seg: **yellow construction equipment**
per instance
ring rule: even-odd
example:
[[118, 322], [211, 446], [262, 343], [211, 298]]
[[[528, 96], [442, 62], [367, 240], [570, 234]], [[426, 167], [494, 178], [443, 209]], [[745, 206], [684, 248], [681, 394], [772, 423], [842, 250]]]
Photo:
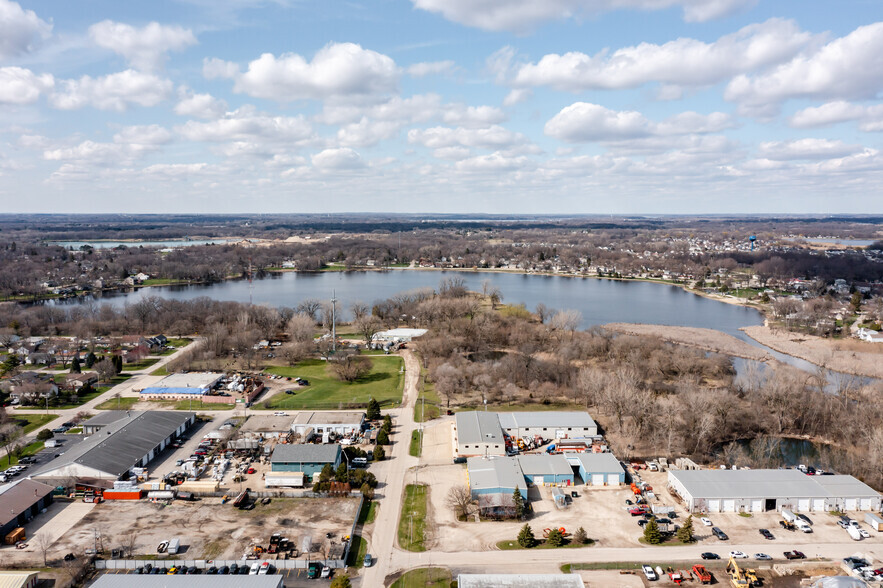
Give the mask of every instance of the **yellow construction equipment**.
[[746, 575], [741, 569], [735, 559], [731, 557], [727, 565], [726, 570], [729, 576], [731, 583], [734, 588], [750, 588], [752, 585]]

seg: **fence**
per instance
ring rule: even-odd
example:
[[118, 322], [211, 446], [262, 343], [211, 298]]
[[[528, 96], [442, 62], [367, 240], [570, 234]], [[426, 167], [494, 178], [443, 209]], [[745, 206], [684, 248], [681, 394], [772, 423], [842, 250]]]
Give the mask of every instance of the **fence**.
[[229, 566], [235, 564], [248, 566], [259, 565], [266, 561], [272, 566], [279, 570], [306, 569], [310, 563], [320, 562], [324, 565], [334, 569], [342, 569], [346, 567], [346, 561], [347, 549], [342, 559], [330, 559], [326, 560], [319, 557], [310, 560], [298, 559], [278, 560], [268, 559], [246, 560], [202, 560], [180, 559], [132, 560], [127, 559], [109, 560], [98, 559], [93, 562], [97, 570], [133, 570], [139, 567], [143, 567], [149, 564], [155, 567], [162, 567], [183, 566], [204, 569], [214, 566], [219, 568], [225, 565]]

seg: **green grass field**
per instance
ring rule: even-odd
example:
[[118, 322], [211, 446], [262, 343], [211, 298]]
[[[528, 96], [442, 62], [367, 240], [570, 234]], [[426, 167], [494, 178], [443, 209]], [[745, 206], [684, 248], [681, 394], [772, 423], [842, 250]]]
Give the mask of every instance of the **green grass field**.
[[58, 418], [57, 414], [49, 413], [51, 414], [17, 414], [11, 415], [14, 421], [15, 421], [23, 426], [23, 433], [28, 434], [37, 429]]
[[370, 524], [374, 522], [376, 518], [379, 506], [378, 502], [372, 500], [370, 501], [366, 500], [363, 504], [358, 517], [357, 524]]
[[153, 357], [149, 357], [144, 359], [140, 361], [129, 364], [125, 364], [123, 367], [123, 371], [136, 371], [148, 368], [158, 362], [160, 358]]
[[449, 588], [452, 584], [452, 577], [450, 571], [445, 568], [432, 567], [430, 568], [420, 568], [407, 571], [398, 579], [392, 584], [390, 588]]
[[8, 456], [5, 452], [5, 448], [0, 459], [0, 464], [5, 463], [7, 468], [17, 464], [20, 458], [36, 454], [44, 448], [44, 441], [38, 441], [29, 444], [23, 447], [18, 456], [14, 455]]
[[260, 408], [275, 409], [334, 409], [341, 405], [365, 404], [373, 397], [382, 405], [397, 405], [401, 401], [404, 378], [400, 370], [403, 364], [401, 358], [396, 356], [371, 356], [372, 368], [368, 375], [352, 383], [342, 382], [332, 375], [325, 362], [321, 360], [307, 360], [293, 367], [271, 367], [266, 369], [265, 373], [287, 377], [299, 376], [308, 380], [310, 385], [292, 395], [282, 393], [261, 404]]
[[424, 368], [423, 373], [423, 389], [420, 394], [414, 408], [414, 418], [415, 422], [425, 422], [437, 418], [441, 412], [441, 401], [435, 389], [433, 382], [426, 380], [425, 374], [426, 370]]
[[409, 455], [416, 457], [420, 457], [422, 453], [422, 436], [421, 431], [415, 429], [412, 433], [410, 442], [409, 447]]
[[355, 535], [352, 540], [352, 545], [350, 549], [347, 565], [351, 567], [362, 568], [364, 564], [364, 558], [368, 551], [368, 541], [359, 535]]
[[401, 548], [408, 551], [419, 552], [427, 551], [424, 544], [428, 496], [427, 486], [410, 484], [406, 488], [398, 530], [398, 541]]
[[126, 410], [130, 408], [140, 400], [136, 397], [122, 397], [118, 399], [112, 398], [97, 405], [95, 408], [99, 410]]

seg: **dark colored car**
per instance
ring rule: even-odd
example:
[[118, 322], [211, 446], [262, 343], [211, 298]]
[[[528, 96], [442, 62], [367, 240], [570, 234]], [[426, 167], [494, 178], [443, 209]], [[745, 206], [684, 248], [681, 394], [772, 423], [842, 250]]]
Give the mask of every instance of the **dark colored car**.
[[239, 565], [235, 563], [234, 563], [230, 566], [229, 571], [231, 575], [235, 575], [238, 574], [239, 569]]
[[804, 553], [794, 550], [796, 551], [790, 551], [784, 552], [785, 558], [789, 560], [801, 559], [805, 559], [806, 557]]
[[241, 565], [238, 571], [239, 576], [240, 575], [249, 575], [250, 570], [249, 566], [245, 565]]
[[226, 575], [230, 573], [230, 567], [229, 567], [225, 565], [219, 568], [217, 573], [220, 575]]
[[30, 456], [26, 456], [19, 459], [19, 463], [27, 465], [28, 464], [35, 464], [36, 462], [36, 458]]
[[206, 574], [209, 575], [213, 575], [218, 574], [218, 569], [216, 566], [212, 566], [207, 569]]
[[723, 541], [728, 540], [728, 536], [722, 530], [717, 527], [712, 527], [712, 532], [719, 540]]
[[721, 558], [718, 554], [710, 552], [703, 552], [700, 557], [704, 560], [717, 560]]
[[773, 540], [774, 538], [773, 534], [768, 530], [766, 529], [760, 529], [759, 532], [765, 539], [769, 540]]

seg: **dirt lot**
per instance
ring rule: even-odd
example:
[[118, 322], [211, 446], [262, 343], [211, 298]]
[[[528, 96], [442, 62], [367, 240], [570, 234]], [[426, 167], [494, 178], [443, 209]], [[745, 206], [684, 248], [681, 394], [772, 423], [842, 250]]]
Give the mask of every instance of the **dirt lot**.
[[[135, 533], [135, 554], [154, 557], [156, 545], [177, 535], [183, 547], [178, 556], [190, 559], [239, 559], [252, 544], [266, 545], [271, 533], [281, 532], [299, 547], [304, 537], [310, 535], [315, 549], [322, 550], [333, 540], [337, 545], [350, 532], [358, 504], [356, 499], [275, 498], [269, 505], [258, 504], [252, 511], [240, 511], [229, 505], [221, 505], [220, 498], [206, 498], [194, 503], [176, 501], [165, 507], [145, 501], [109, 501], [96, 506], [75, 528], [63, 535], [53, 548], [63, 552], [80, 553], [93, 546], [95, 529], [102, 535], [104, 549], [127, 546], [130, 534]], [[326, 533], [333, 534], [329, 540]]]

